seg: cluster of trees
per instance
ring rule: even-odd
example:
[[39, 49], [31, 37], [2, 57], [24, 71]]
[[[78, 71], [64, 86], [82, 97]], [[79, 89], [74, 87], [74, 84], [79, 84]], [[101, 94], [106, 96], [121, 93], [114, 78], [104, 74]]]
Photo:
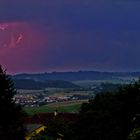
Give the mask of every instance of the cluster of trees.
[[27, 89], [31, 90], [29, 89], [38, 90], [48, 88], [79, 88], [79, 86], [72, 83], [72, 82], [60, 80], [51, 80], [41, 81], [37, 81], [33, 79], [13, 79], [15, 84], [15, 87], [18, 89]]
[[[80, 140], [84, 139], [91, 140], [139, 140], [140, 138], [140, 80], [133, 84], [127, 85], [121, 87], [117, 90], [112, 92], [101, 93], [97, 95], [96, 96], [94, 100], [91, 100], [87, 103], [82, 104], [81, 110], [78, 118], [75, 122], [68, 124], [64, 123], [61, 119], [58, 126], [58, 122], [55, 120], [47, 130], [47, 134], [50, 134], [52, 137], [55, 136], [58, 131], [52, 131], [54, 130], [58, 130], [64, 134], [64, 139], [69, 140]], [[51, 129], [54, 128], [56, 129]]]
[[81, 111], [79, 115], [79, 120], [74, 125], [72, 129], [73, 129], [73, 139], [78, 140], [82, 139], [95, 140], [136, 140], [140, 139], [140, 80], [133, 84], [127, 85], [124, 86], [119, 88], [120, 89], [115, 91], [99, 94], [97, 95], [94, 100], [89, 101], [89, 103], [84, 103], [81, 108]]

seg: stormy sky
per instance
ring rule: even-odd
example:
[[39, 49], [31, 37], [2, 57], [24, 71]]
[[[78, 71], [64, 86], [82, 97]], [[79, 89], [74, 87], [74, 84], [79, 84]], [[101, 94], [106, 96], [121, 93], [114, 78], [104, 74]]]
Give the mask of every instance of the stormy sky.
[[111, 71], [140, 71], [140, 5], [140, 0], [0, 0], [0, 63], [7, 69], [9, 73], [34, 72], [66, 71], [90, 70]]

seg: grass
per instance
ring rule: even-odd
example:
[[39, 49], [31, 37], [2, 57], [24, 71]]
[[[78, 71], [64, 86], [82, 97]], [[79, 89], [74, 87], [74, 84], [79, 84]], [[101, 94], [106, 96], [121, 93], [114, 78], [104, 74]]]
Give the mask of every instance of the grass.
[[72, 113], [76, 113], [79, 112], [82, 102], [82, 101], [80, 102], [72, 102], [58, 103], [46, 105], [38, 107], [25, 107], [23, 108], [28, 115], [32, 115], [40, 113], [50, 112], [54, 112], [57, 108], [58, 112]]

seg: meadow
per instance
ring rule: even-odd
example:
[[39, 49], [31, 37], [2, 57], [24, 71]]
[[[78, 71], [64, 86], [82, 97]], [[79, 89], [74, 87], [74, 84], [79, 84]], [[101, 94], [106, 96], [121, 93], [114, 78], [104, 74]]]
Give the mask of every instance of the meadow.
[[57, 108], [58, 112], [69, 113], [78, 113], [80, 110], [81, 105], [83, 102], [87, 102], [87, 100], [83, 100], [79, 101], [74, 101], [68, 102], [58, 103], [54, 103], [50, 104], [37, 107], [25, 107], [23, 108], [25, 112], [29, 115], [32, 115], [40, 113], [53, 112], [54, 112]]

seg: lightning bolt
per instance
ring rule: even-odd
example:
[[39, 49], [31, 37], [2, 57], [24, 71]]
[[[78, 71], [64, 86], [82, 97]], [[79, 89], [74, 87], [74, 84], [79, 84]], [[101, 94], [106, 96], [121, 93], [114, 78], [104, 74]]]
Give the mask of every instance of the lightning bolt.
[[23, 40], [23, 36], [22, 33], [20, 33], [16, 41], [16, 44], [18, 44]]
[[[19, 33], [19, 27], [22, 27], [23, 25], [19, 23], [0, 23], [0, 35], [3, 35], [1, 40], [1, 37], [0, 40], [0, 48], [6, 49], [7, 48], [12, 48], [10, 49], [20, 47], [23, 39], [24, 38], [23, 34], [24, 36], [23, 32], [20, 31]], [[3, 38], [3, 42], [2, 40]]]
[[23, 40], [23, 37], [22, 33], [20, 33], [17, 38], [18, 39], [15, 39], [13, 34], [11, 34], [11, 37], [10, 42], [8, 46], [11, 48], [13, 48], [17, 47], [19, 43]]

